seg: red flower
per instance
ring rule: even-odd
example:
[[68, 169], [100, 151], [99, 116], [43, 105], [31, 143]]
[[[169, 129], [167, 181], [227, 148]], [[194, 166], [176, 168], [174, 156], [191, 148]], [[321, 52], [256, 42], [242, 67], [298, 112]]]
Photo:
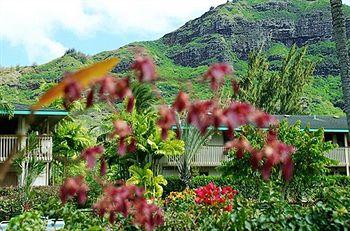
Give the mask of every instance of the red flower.
[[84, 180], [84, 176], [77, 176], [79, 177], [67, 178], [63, 184], [60, 189], [60, 198], [62, 202], [62, 203], [66, 203], [68, 199], [72, 198], [77, 195], [79, 205], [80, 204], [84, 204], [86, 202], [87, 196], [87, 192], [89, 189], [87, 185]]
[[291, 156], [287, 156], [289, 157], [285, 159], [282, 163], [282, 175], [285, 181], [289, 181], [292, 178], [294, 166], [293, 163]]
[[[229, 205], [231, 204], [234, 197], [238, 192], [231, 187], [229, 186], [222, 187], [222, 188], [217, 186], [212, 182], [207, 185], [196, 189], [195, 190], [196, 195], [195, 202], [198, 204], [204, 204], [212, 206], [218, 206], [224, 209], [227, 208], [229, 209]], [[232, 211], [232, 206], [231, 209]]]
[[103, 146], [94, 146], [96, 147], [92, 147], [88, 148], [81, 153], [81, 156], [87, 161], [87, 165], [89, 169], [91, 169], [95, 166], [96, 162], [96, 156], [102, 154], [104, 150]]
[[153, 204], [149, 204], [145, 201], [144, 200], [139, 203], [136, 203], [135, 208], [136, 206], [136, 211], [134, 221], [135, 223], [140, 225], [144, 227], [147, 231], [151, 231], [152, 230], [156, 227], [164, 223], [164, 217], [163, 212], [160, 208]]
[[234, 209], [233, 208], [232, 204], [227, 205], [224, 209], [225, 211], [230, 212]]
[[175, 114], [174, 110], [164, 105], [159, 108], [159, 116], [160, 116], [157, 123], [158, 125], [162, 130], [162, 138], [164, 141], [167, 137], [167, 133], [170, 128], [176, 123]]
[[187, 94], [182, 91], [180, 91], [175, 100], [173, 104], [173, 107], [176, 111], [181, 112], [186, 109], [189, 105], [190, 104], [189, 97]]
[[135, 72], [139, 81], [142, 82], [150, 82], [156, 79], [157, 76], [156, 75], [155, 66], [153, 62], [150, 58], [146, 57], [137, 57], [135, 61], [132, 65], [131, 67]]
[[213, 90], [217, 90], [222, 84], [224, 81], [224, 76], [232, 73], [232, 67], [229, 65], [225, 63], [218, 63], [213, 65], [212, 65], [204, 76], [205, 79], [209, 79], [211, 83], [211, 87]]

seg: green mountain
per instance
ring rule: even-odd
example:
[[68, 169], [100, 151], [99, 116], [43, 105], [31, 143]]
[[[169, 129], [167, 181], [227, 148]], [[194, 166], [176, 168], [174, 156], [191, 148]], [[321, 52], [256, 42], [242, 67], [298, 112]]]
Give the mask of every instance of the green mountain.
[[[89, 64], [113, 56], [120, 57], [123, 61], [112, 71], [121, 75], [126, 74], [134, 56], [139, 53], [150, 55], [156, 61], [161, 79], [158, 84], [159, 88], [167, 99], [172, 98], [176, 91], [187, 81], [193, 82], [193, 88], [199, 97], [204, 98], [211, 94], [195, 77], [201, 75], [212, 62], [228, 62], [232, 64], [238, 77], [245, 74], [247, 70], [247, 58], [249, 53], [262, 47], [271, 63], [272, 68], [279, 66], [283, 57], [288, 53], [290, 47], [295, 43], [299, 46], [308, 45], [308, 53], [306, 58], [316, 63], [316, 68], [312, 84], [308, 88], [306, 97], [309, 103], [309, 111], [314, 114], [343, 114], [341, 109], [343, 105], [340, 81], [335, 52], [335, 45], [332, 39], [332, 30], [329, 0], [233, 0], [211, 9], [200, 17], [190, 21], [175, 31], [167, 34], [156, 41], [136, 42], [112, 51], [105, 51], [92, 56], [87, 56], [74, 50], [68, 50], [64, 56], [42, 65], [24, 67], [2, 68], [0, 72], [0, 89], [9, 101], [30, 103], [52, 83], [59, 81], [64, 71], [72, 71]], [[344, 6], [346, 15], [350, 17], [350, 7]], [[346, 25], [350, 32], [350, 19]]]

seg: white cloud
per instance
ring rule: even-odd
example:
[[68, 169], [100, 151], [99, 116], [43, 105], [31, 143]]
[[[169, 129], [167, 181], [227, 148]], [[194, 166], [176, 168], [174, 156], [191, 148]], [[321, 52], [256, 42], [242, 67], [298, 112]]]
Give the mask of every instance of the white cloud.
[[77, 38], [95, 33], [101, 30], [105, 30], [119, 34], [132, 32], [137, 34], [146, 35], [155, 34], [159, 35], [175, 29], [174, 24], [182, 23], [194, 17], [198, 17], [212, 6], [225, 2], [225, 0], [132, 0], [125, 1], [117, 0], [57, 0], [53, 1], [45, 0], [0, 0], [0, 33], [1, 39], [8, 41], [15, 46], [24, 47], [28, 56], [29, 62], [43, 62], [62, 55], [66, 48], [63, 44], [54, 37], [54, 32], [58, 29], [65, 30], [76, 34]]

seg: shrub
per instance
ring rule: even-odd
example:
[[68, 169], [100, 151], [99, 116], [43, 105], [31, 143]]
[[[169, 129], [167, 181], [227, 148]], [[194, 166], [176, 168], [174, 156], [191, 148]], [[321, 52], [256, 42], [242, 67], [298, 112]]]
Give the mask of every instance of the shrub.
[[320, 188], [317, 195], [317, 201], [314, 203], [291, 203], [283, 199], [278, 192], [270, 191], [269, 195], [264, 196], [259, 199], [248, 199], [238, 194], [234, 203], [232, 212], [228, 213], [223, 211], [214, 210], [206, 211], [203, 206], [194, 203], [194, 199], [193, 190], [187, 189], [183, 192], [177, 193], [173, 193], [167, 197], [168, 202], [165, 217], [165, 223], [164, 230], [190, 230], [194, 229], [199, 230], [343, 230], [350, 225], [350, 213], [347, 208], [350, 208], [350, 192], [346, 189], [339, 187], [328, 187], [324, 188]]
[[165, 179], [166, 179], [168, 183], [167, 185], [163, 187], [163, 196], [167, 196], [168, 195], [172, 192], [180, 192], [184, 190], [186, 186], [185, 185], [181, 179], [177, 176], [166, 176]]
[[23, 192], [20, 188], [12, 187], [6, 187], [0, 188], [0, 221], [4, 220], [8, 220], [15, 216], [19, 215], [24, 211], [32, 209], [42, 212], [44, 216], [50, 215], [50, 211], [56, 208], [55, 205], [59, 206], [58, 187], [52, 186], [47, 186], [43, 187], [34, 187], [30, 193], [30, 200], [26, 200]]
[[37, 211], [29, 211], [31, 212], [26, 212], [18, 216], [12, 218], [9, 223], [7, 230], [12, 231], [12, 230], [19, 231], [32, 230], [35, 226], [35, 230], [39, 231], [43, 231], [46, 230], [46, 224], [41, 218], [41, 213]]

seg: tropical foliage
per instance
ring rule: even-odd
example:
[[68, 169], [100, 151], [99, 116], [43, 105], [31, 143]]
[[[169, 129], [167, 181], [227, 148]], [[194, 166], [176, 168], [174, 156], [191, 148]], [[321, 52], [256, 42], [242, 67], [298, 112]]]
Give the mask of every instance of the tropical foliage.
[[53, 179], [52, 179], [54, 183], [61, 183], [65, 177], [74, 175], [84, 173], [84, 166], [86, 164], [81, 161], [80, 156], [81, 152], [89, 146], [93, 145], [94, 141], [89, 132], [84, 126], [77, 121], [73, 119], [67, 119], [60, 122], [56, 127], [53, 136]]
[[145, 196], [148, 198], [158, 198], [162, 196], [163, 192], [163, 187], [160, 185], [166, 185], [167, 183], [166, 179], [161, 175], [155, 176], [154, 176], [153, 172], [149, 169], [151, 164], [147, 164], [145, 167], [141, 168], [135, 165], [129, 167], [129, 171], [131, 175], [131, 176], [126, 182], [127, 185], [134, 185], [145, 188]]

